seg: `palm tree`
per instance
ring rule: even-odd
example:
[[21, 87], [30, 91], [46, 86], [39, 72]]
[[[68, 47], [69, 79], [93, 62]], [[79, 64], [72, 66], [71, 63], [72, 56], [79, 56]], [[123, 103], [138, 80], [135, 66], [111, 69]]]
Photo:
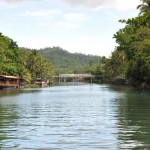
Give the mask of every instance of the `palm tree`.
[[137, 8], [138, 9], [140, 10], [140, 14], [144, 13], [149, 10], [150, 10], [150, 0], [141, 0], [142, 2], [142, 4], [138, 5]]

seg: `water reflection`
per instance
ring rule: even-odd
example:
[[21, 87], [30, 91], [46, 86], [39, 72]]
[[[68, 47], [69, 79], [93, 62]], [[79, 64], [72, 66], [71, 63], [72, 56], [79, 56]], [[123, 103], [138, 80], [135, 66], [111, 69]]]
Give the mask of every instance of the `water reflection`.
[[[124, 95], [121, 99], [117, 99], [116, 102], [116, 103], [118, 106], [118, 130], [119, 128], [118, 136], [119, 134], [118, 139], [120, 142], [118, 148], [121, 149], [136, 149], [134, 150], [141, 149], [150, 149], [150, 119], [149, 121], [150, 115], [150, 95], [148, 91], [136, 90], [131, 88], [123, 87], [124, 88], [120, 88], [119, 92], [123, 92], [125, 94]], [[118, 87], [113, 88], [117, 91]]]
[[150, 93], [143, 91], [139, 91], [123, 87], [114, 87], [106, 85], [101, 85], [89, 84], [87, 85], [82, 85], [78, 86], [74, 85], [70, 86], [60, 86], [41, 89], [23, 89], [18, 91], [0, 92], [0, 147], [7, 149], [11, 148], [16, 150], [25, 149], [87, 149], [109, 150], [126, 149], [143, 149], [145, 148], [150, 149], [149, 141], [150, 139], [150, 123], [149, 119], [150, 115]]

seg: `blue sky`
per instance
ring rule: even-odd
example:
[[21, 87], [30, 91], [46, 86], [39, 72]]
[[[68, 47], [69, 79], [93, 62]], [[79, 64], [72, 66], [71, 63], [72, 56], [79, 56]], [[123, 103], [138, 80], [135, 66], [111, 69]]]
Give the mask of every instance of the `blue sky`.
[[75, 0], [0, 0], [0, 32], [16, 41], [20, 47], [36, 48], [38, 49], [48, 47], [58, 46], [71, 52], [77, 52], [85, 54], [90, 54], [104, 56], [110, 56], [116, 45], [115, 40], [112, 35], [125, 25], [118, 23], [118, 19], [124, 19], [134, 17], [138, 15], [138, 11], [136, 10], [136, 6], [142, 2], [139, 0]]

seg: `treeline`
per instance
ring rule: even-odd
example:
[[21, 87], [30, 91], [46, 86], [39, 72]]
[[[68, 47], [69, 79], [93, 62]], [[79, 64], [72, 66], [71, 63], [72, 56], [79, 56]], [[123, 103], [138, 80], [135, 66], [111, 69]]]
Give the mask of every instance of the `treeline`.
[[54, 74], [54, 70], [49, 60], [48, 60], [42, 56], [41, 56], [39, 52], [35, 50], [30, 51], [26, 51], [18, 47], [18, 45], [13, 40], [6, 36], [4, 36], [1, 32], [0, 34], [0, 74], [5, 75], [9, 75], [21, 77], [26, 79], [27, 82], [30, 82], [36, 79], [36, 78], [40, 78], [44, 80], [49, 79], [51, 83], [53, 81], [52, 77]]
[[139, 15], [137, 17], [130, 19], [125, 20], [121, 20], [118, 22], [124, 23], [125, 27], [116, 32], [114, 35], [115, 40], [118, 45], [112, 55], [110, 59], [103, 58], [97, 67], [94, 74], [97, 78], [96, 79], [97, 82], [103, 82], [126, 83], [131, 84], [135, 86], [149, 87], [150, 83], [150, 1], [148, 0], [142, 0], [142, 4], [137, 6], [137, 7], [140, 11]]

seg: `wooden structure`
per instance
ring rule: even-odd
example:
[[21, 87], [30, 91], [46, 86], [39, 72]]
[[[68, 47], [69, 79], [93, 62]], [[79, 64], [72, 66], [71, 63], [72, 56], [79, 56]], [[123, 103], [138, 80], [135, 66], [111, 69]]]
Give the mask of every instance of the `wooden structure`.
[[92, 80], [94, 76], [90, 74], [60, 74], [59, 76], [55, 76], [55, 77], [58, 81], [59, 83], [62, 82], [88, 82], [92, 83]]
[[48, 81], [44, 81], [40, 78], [37, 78], [34, 82], [34, 84], [38, 85], [40, 87], [47, 87], [49, 82]]
[[24, 87], [25, 84], [25, 80], [22, 78], [12, 76], [0, 75], [0, 89], [7, 88], [15, 88]]

